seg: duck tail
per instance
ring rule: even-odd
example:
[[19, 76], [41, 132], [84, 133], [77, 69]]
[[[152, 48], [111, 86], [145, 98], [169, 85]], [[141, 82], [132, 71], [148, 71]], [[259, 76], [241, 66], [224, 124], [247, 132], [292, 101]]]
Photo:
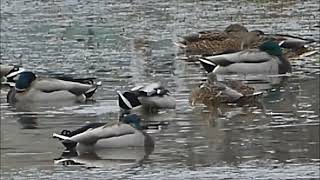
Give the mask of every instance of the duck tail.
[[85, 98], [91, 98], [96, 91], [99, 86], [102, 86], [100, 85], [102, 84], [100, 80], [99, 82], [95, 83], [93, 87], [94, 88], [92, 88], [87, 91], [86, 91], [84, 95], [87, 97]]
[[59, 134], [53, 133], [53, 138], [56, 138], [62, 141], [62, 143], [65, 147], [66, 149], [70, 150], [74, 148], [76, 146], [77, 142], [72, 141], [70, 137]]
[[140, 105], [141, 105], [140, 100], [139, 102], [138, 97], [135, 93], [131, 92], [126, 92], [122, 93], [119, 91], [117, 91], [118, 97], [118, 101], [120, 108], [124, 109], [125, 110], [129, 110]]
[[184, 43], [180, 42], [174, 42], [174, 46], [175, 45], [180, 48], [183, 49], [185, 49], [187, 47]]
[[238, 103], [245, 104], [246, 104], [257, 101], [263, 94], [263, 92], [255, 92], [255, 93], [247, 95], [245, 95], [243, 96], [238, 99]]
[[201, 58], [199, 58], [199, 60], [204, 69], [209, 73], [213, 71], [217, 66], [216, 64], [207, 59], [203, 57]]

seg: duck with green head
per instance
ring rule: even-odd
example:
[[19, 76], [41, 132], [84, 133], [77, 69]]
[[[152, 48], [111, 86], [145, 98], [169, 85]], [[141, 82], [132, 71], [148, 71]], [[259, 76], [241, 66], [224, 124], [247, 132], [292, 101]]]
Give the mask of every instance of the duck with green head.
[[26, 71], [19, 74], [14, 88], [11, 88], [7, 95], [7, 99], [9, 103], [22, 102], [30, 103], [33, 102], [45, 102], [45, 103], [66, 101], [83, 102], [92, 97], [93, 95], [101, 84], [101, 82], [93, 82], [92, 78], [75, 79], [67, 78], [59, 77], [61, 78], [45, 78], [37, 77], [34, 73], [29, 71]]
[[61, 134], [53, 134], [53, 137], [60, 139], [63, 145], [69, 150], [76, 150], [81, 153], [91, 152], [98, 149], [109, 148], [114, 148], [137, 147], [143, 147], [154, 148], [154, 142], [152, 138], [146, 133], [142, 131], [141, 121], [140, 117], [135, 114], [130, 114], [121, 119], [123, 120], [116, 123], [91, 123], [73, 131], [63, 130]]
[[292, 70], [290, 62], [284, 57], [282, 51], [280, 47], [276, 42], [271, 41], [267, 41], [260, 45], [258, 49], [250, 49], [237, 52], [233, 53], [221, 54], [200, 58], [199, 60], [201, 64], [208, 73], [212, 72], [218, 74], [266, 74], [270, 75], [290, 73]]

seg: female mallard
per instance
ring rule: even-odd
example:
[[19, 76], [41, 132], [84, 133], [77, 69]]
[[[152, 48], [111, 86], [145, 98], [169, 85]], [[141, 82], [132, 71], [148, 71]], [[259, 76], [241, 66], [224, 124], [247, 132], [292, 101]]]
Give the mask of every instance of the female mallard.
[[301, 56], [308, 56], [317, 52], [305, 46], [311, 43], [315, 42], [315, 40], [298, 37], [289, 35], [281, 34], [267, 34], [260, 30], [254, 30], [249, 32], [247, 28], [239, 24], [232, 24], [227, 27], [224, 31], [203, 31], [198, 33], [183, 37], [182, 40], [176, 43], [175, 44], [182, 49], [184, 49], [187, 55], [208, 55], [217, 54], [230, 51], [238, 51], [249, 48], [254, 48], [260, 45], [266, 41], [271, 40], [277, 42], [281, 47], [285, 49], [284, 53], [287, 58], [295, 58]]
[[69, 150], [75, 149], [79, 152], [91, 152], [94, 150], [105, 148], [112, 148], [135, 147], [154, 147], [154, 142], [152, 138], [146, 133], [142, 131], [141, 120], [136, 114], [129, 114], [120, 122], [111, 124], [101, 123], [91, 123], [72, 132], [67, 130], [62, 131], [61, 135], [59, 134], [53, 134], [53, 137], [58, 138], [62, 140], [62, 144]]
[[152, 83], [145, 86], [138, 86], [133, 88], [129, 91], [122, 93], [118, 90], [118, 100], [120, 108], [124, 110], [130, 110], [136, 107], [143, 107], [143, 108], [148, 110], [165, 109], [174, 109], [176, 106], [175, 98], [171, 97], [168, 90], [163, 87], [160, 83]]
[[241, 74], [283, 74], [291, 72], [291, 65], [289, 61], [283, 56], [282, 51], [278, 44], [272, 41], [268, 41], [259, 46], [259, 49], [250, 49], [232, 53], [214, 55], [199, 59], [202, 65], [207, 72], [212, 72], [218, 74], [234, 74], [232, 73]]
[[215, 73], [209, 73], [207, 82], [199, 86], [199, 87], [192, 91], [190, 99], [192, 105], [198, 103], [202, 103], [208, 106], [220, 105], [218, 104], [223, 103], [229, 103], [246, 104], [256, 100], [263, 92], [255, 92], [254, 88], [248, 86], [244, 84], [239, 81], [227, 81], [223, 83], [217, 81]]
[[259, 38], [260, 32], [248, 32], [247, 28], [239, 24], [232, 24], [227, 27], [224, 31], [203, 31], [198, 33], [183, 37], [183, 39], [175, 44], [182, 49], [189, 55], [203, 55], [219, 53], [231, 50], [232, 51], [238, 51], [242, 49], [251, 47], [257, 42]]
[[92, 97], [96, 90], [101, 84], [101, 82], [95, 83], [90, 78], [84, 79], [80, 79], [62, 78], [58, 79], [54, 78], [42, 78], [38, 77], [33, 73], [29, 71], [26, 71], [19, 74], [18, 80], [16, 81], [15, 88], [11, 88], [7, 96], [7, 100], [11, 103], [18, 102], [39, 102], [70, 101], [74, 101], [83, 102], [88, 99]]
[[8, 65], [0, 64], [1, 81], [1, 84], [8, 84], [10, 86], [14, 86], [14, 78], [20, 73], [25, 71], [25, 69], [18, 66], [10, 65]]

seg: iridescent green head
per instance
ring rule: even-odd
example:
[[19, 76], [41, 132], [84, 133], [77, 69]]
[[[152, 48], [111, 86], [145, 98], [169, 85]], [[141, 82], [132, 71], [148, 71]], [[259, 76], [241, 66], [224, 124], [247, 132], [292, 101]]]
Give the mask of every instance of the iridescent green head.
[[279, 44], [273, 41], [267, 41], [265, 42], [259, 46], [259, 49], [262, 51], [264, 51], [271, 55], [276, 56], [280, 56], [282, 55], [282, 51], [280, 46], [278, 45]]
[[142, 128], [141, 124], [141, 120], [139, 116], [135, 114], [130, 114], [126, 116], [125, 116], [123, 120], [124, 123], [130, 124], [137, 129], [141, 130]]

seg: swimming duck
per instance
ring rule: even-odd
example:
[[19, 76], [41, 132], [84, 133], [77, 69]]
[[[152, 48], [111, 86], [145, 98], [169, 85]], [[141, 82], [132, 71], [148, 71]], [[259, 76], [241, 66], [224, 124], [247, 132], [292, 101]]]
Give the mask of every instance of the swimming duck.
[[239, 24], [231, 24], [223, 31], [219, 31], [215, 30], [211, 31], [203, 31], [187, 36], [183, 37], [181, 41], [175, 43], [179, 48], [184, 49], [187, 55], [209, 55], [222, 53], [232, 51], [239, 51], [244, 49], [253, 48], [257, 47], [266, 41], [271, 40], [276, 42], [284, 49], [284, 53], [286, 57], [291, 59], [296, 58], [300, 56], [309, 56], [317, 52], [305, 46], [312, 43], [316, 41], [315, 40], [303, 38], [295, 36], [283, 34], [269, 34], [259, 30], [248, 31], [247, 28]]
[[220, 54], [205, 57], [199, 59], [201, 64], [208, 73], [213, 72], [217, 74], [266, 74], [270, 75], [290, 73], [291, 71], [291, 65], [289, 61], [284, 57], [281, 49], [278, 44], [272, 41], [268, 41], [260, 45], [258, 49], [250, 49], [232, 53]]
[[130, 110], [137, 107], [142, 107], [145, 109], [152, 111], [152, 110], [163, 109], [174, 109], [176, 106], [175, 98], [171, 97], [169, 91], [162, 86], [161, 83], [152, 83], [145, 86], [138, 86], [133, 88], [129, 91], [122, 93], [119, 91], [117, 91], [118, 95], [118, 99], [119, 105], [122, 110]]
[[218, 105], [221, 103], [229, 103], [246, 104], [251, 102], [257, 100], [257, 98], [263, 94], [262, 92], [255, 92], [255, 89], [238, 81], [233, 80], [222, 82], [217, 81], [216, 75], [213, 73], [209, 73], [208, 76], [207, 82], [203, 83], [197, 88], [192, 91], [190, 99], [191, 104], [194, 105], [197, 103], [202, 103], [208, 106], [213, 106]]
[[94, 150], [105, 148], [112, 148], [135, 147], [154, 147], [154, 142], [152, 138], [146, 133], [142, 131], [141, 121], [140, 117], [135, 114], [128, 114], [122, 121], [115, 123], [91, 123], [84, 126], [74, 131], [63, 130], [61, 134], [53, 134], [53, 137], [62, 140], [62, 144], [69, 150], [73, 150], [75, 148], [79, 153], [91, 152]]
[[7, 99], [9, 103], [22, 102], [41, 102], [68, 101], [83, 102], [88, 99], [91, 98], [97, 89], [101, 84], [101, 82], [94, 83], [92, 78], [77, 79], [65, 78], [60, 77], [59, 79], [53, 78], [45, 78], [37, 77], [34, 73], [29, 71], [24, 72], [20, 73], [14, 87], [8, 92]]
[[14, 82], [15, 82], [14, 79], [18, 74], [25, 71], [25, 69], [21, 67], [13, 65], [8, 65], [0, 64], [1, 81], [1, 85], [5, 84], [10, 86], [14, 86], [15, 85]]
[[260, 32], [248, 32], [247, 28], [239, 24], [231, 24], [223, 31], [214, 30], [210, 31], [203, 31], [187, 36], [183, 37], [181, 41], [175, 43], [178, 47], [185, 50], [188, 55], [205, 55], [219, 53], [231, 50], [232, 51], [238, 51], [247, 48], [253, 47], [260, 37]]

